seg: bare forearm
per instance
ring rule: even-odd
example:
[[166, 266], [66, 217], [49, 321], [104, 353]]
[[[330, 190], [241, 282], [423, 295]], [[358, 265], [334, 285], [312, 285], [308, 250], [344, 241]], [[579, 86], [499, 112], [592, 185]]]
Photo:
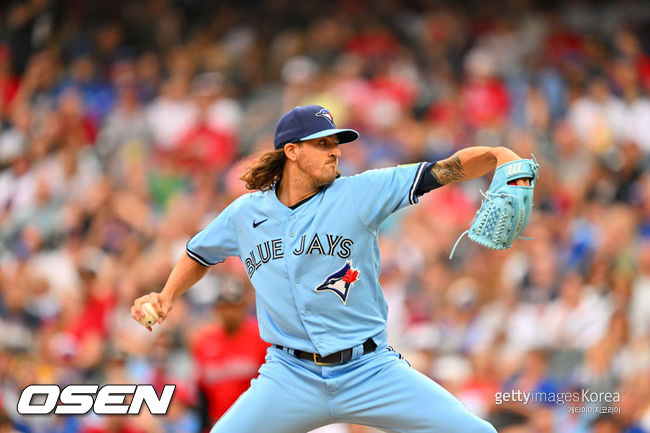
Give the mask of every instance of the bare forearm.
[[208, 267], [203, 266], [190, 258], [184, 253], [174, 267], [161, 293], [161, 296], [167, 297], [171, 300], [174, 300], [188, 290], [206, 274], [209, 269]]
[[144, 323], [141, 321], [146, 317], [143, 309], [146, 304], [150, 304], [158, 316], [158, 323], [163, 323], [172, 307], [174, 299], [180, 296], [202, 278], [207, 272], [209, 268], [201, 265], [190, 258], [184, 253], [174, 267], [162, 291], [160, 292], [151, 292], [136, 299], [131, 308], [131, 314], [133, 318], [143, 324], [151, 333], [153, 324], [148, 322]]
[[510, 161], [520, 159], [518, 155], [509, 149], [504, 147], [475, 146], [460, 150], [450, 157], [444, 160], [436, 162], [431, 168], [431, 173], [440, 184], [444, 185], [449, 183], [469, 180], [482, 176], [486, 174], [498, 166]]

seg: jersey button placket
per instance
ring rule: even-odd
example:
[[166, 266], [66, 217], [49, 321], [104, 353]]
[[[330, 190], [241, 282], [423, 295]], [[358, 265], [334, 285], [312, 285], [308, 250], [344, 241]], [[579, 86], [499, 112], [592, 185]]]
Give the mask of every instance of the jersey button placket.
[[[314, 342], [323, 343], [324, 339], [322, 337], [319, 339], [311, 335], [314, 327], [319, 327], [319, 324], [314, 322], [317, 317], [317, 312], [312, 308], [300, 303], [301, 296], [297, 296], [296, 300], [299, 304], [295, 305], [300, 309], [304, 324], [308, 330], [308, 333]], [[289, 238], [293, 238], [288, 242], [289, 252], [300, 247], [293, 244], [294, 240], [297, 236], [296, 231], [297, 228], [296, 223], [296, 215], [289, 215], [286, 222], [285, 231]], [[294, 285], [293, 289], [300, 293], [304, 291], [301, 286], [303, 279], [294, 273], [293, 277]]]
[[[290, 222], [294, 222], [296, 218], [295, 215], [290, 215], [288, 219], [289, 219]], [[290, 237], [295, 237], [295, 232], [293, 231], [290, 231], [289, 234]], [[292, 225], [293, 224], [288, 224], [288, 228], [291, 230], [293, 228]]]

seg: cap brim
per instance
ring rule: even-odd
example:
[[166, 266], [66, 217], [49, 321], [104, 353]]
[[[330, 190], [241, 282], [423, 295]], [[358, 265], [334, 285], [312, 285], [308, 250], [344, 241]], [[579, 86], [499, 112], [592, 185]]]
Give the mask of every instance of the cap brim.
[[323, 130], [305, 137], [301, 138], [300, 141], [315, 139], [329, 136], [333, 135], [337, 135], [339, 139], [339, 144], [351, 142], [359, 138], [359, 134], [357, 131], [350, 129], [326, 129], [328, 130]]

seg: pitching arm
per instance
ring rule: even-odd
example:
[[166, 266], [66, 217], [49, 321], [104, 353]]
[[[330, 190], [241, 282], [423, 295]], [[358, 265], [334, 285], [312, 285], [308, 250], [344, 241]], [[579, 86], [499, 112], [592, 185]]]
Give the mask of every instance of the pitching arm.
[[[202, 265], [184, 253], [173, 268], [167, 281], [161, 292], [152, 292], [136, 299], [131, 308], [131, 315], [136, 321], [140, 321], [144, 317], [144, 313], [142, 309], [143, 304], [150, 302], [159, 317], [159, 323], [162, 323], [171, 309], [174, 300], [181, 295], [199, 281], [208, 271], [210, 267]], [[146, 327], [151, 332], [151, 326]]]
[[196, 261], [190, 258], [187, 254], [183, 254], [174, 267], [161, 293], [161, 297], [168, 298], [171, 302], [188, 290], [202, 278], [203, 278], [210, 268], [200, 264]]

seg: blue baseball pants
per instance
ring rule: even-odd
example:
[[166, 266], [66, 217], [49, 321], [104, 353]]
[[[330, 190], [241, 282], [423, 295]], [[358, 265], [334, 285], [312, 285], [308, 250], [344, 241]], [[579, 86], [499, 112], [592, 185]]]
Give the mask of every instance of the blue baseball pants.
[[497, 433], [491, 425], [473, 414], [451, 394], [432, 380], [414, 369], [397, 353], [385, 347], [361, 356], [358, 349], [352, 360], [342, 365], [334, 366], [321, 366], [309, 361], [297, 358], [282, 350], [271, 347], [267, 351], [266, 362], [259, 368], [260, 376], [251, 382], [251, 386], [213, 427], [210, 433], [304, 433], [327, 424], [346, 423], [367, 425], [388, 432], [411, 433]]

